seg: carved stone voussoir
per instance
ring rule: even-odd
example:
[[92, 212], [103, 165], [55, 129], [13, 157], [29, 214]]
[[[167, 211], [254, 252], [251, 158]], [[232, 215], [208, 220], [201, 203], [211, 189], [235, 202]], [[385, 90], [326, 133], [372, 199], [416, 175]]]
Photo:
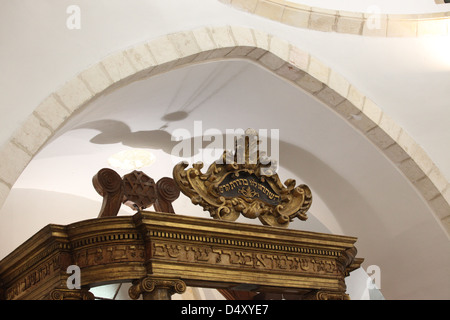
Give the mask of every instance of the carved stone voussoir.
[[253, 130], [247, 130], [246, 135], [236, 142], [234, 153], [227, 151], [223, 153], [222, 158], [211, 164], [206, 173], [200, 172], [203, 166], [201, 162], [193, 164], [192, 168], [186, 169], [188, 165], [185, 161], [176, 165], [173, 170], [173, 176], [181, 191], [191, 199], [192, 203], [202, 206], [205, 211], [209, 211], [212, 217], [220, 220], [235, 221], [241, 214], [248, 218], [258, 218], [265, 225], [287, 227], [294, 218], [307, 219], [306, 213], [312, 204], [312, 194], [308, 186], [304, 185], [295, 186], [295, 180], [291, 179], [286, 180], [284, 187], [275, 171], [273, 163], [269, 160], [260, 158], [258, 137]]

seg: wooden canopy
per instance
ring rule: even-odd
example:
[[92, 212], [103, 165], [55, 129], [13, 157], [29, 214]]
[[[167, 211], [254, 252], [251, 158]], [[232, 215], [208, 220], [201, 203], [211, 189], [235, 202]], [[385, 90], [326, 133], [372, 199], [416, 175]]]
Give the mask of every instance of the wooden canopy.
[[[83, 221], [64, 226], [51, 224], [41, 230], [6, 257], [0, 263], [1, 298], [9, 299], [94, 299], [88, 288], [103, 284], [130, 281], [134, 282], [129, 292], [131, 298], [158, 299], [169, 299], [171, 294], [184, 292], [186, 286], [194, 286], [220, 289], [229, 299], [239, 297], [232, 292], [242, 291], [251, 292], [247, 297], [269, 293], [286, 294], [301, 299], [347, 299], [345, 277], [362, 264], [362, 259], [355, 259], [356, 250], [354, 244], [357, 238], [232, 222], [157, 212], [141, 211], [132, 216], [107, 217]], [[67, 289], [68, 270], [70, 265], [78, 265], [81, 271], [81, 289]]]

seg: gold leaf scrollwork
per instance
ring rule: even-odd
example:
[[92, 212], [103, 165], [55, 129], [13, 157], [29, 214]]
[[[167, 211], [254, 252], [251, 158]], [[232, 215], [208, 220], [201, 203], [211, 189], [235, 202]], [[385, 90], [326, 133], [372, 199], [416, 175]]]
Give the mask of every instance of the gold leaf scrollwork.
[[244, 188], [244, 187], [238, 190], [238, 192], [244, 196], [244, 197], [252, 199], [258, 197], [259, 197], [259, 194], [255, 191], [250, 188], [251, 187]]
[[[307, 219], [307, 212], [312, 202], [312, 193], [308, 186], [304, 185], [295, 186], [295, 180], [291, 179], [286, 180], [283, 186], [277, 174], [273, 171], [271, 162], [264, 159], [264, 164], [260, 163], [259, 151], [256, 155], [256, 160], [249, 155], [249, 150], [256, 147], [250, 145], [252, 141], [259, 141], [251, 138], [246, 135], [240, 139], [245, 139], [245, 143], [235, 143], [235, 152], [225, 151], [220, 159], [209, 166], [206, 173], [202, 173], [203, 163], [199, 162], [192, 165], [192, 168], [188, 168], [188, 163], [182, 162], [176, 165], [173, 170], [173, 178], [178, 185], [182, 193], [189, 197], [194, 205], [199, 205], [215, 219], [231, 221], [235, 221], [241, 214], [250, 219], [258, 218], [265, 225], [287, 227], [291, 221], [296, 218], [303, 220]], [[244, 154], [243, 161], [238, 161], [239, 157], [238, 147], [243, 145], [247, 148]]]

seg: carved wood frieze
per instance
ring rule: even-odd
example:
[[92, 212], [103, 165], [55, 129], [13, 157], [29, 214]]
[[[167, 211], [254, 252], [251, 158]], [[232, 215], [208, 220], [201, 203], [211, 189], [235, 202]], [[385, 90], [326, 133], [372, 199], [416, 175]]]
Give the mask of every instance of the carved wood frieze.
[[[232, 289], [240, 284], [254, 288], [254, 292], [269, 292], [303, 293], [316, 290], [327, 293], [327, 299], [342, 297], [345, 293], [345, 277], [362, 263], [362, 259], [356, 259], [355, 238], [275, 228], [156, 212], [141, 211], [132, 216], [108, 217], [83, 221], [65, 226], [51, 225], [43, 229], [0, 262], [0, 291], [5, 299], [89, 299], [93, 297], [84, 291], [70, 291], [65, 286], [69, 275], [66, 271], [69, 265], [76, 265], [80, 268], [82, 288], [110, 282], [134, 281], [134, 296], [141, 294], [148, 298], [167, 297], [172, 291], [163, 286], [166, 280], [180, 281], [188, 286], [216, 287], [222, 289]], [[162, 290], [145, 290], [141, 280], [147, 278], [162, 280], [153, 284]]]
[[80, 250], [74, 250], [74, 258], [77, 265], [81, 268], [88, 267], [86, 266], [104, 265], [119, 262], [137, 262], [144, 263], [145, 249], [143, 245], [115, 244], [108, 244], [106, 245], [100, 245], [90, 248], [84, 248]]
[[213, 266], [234, 267], [241, 269], [259, 270], [265, 272], [277, 271], [292, 274], [305, 274], [309, 273], [317, 275], [323, 275], [342, 276], [342, 269], [347, 266], [338, 267], [340, 262], [335, 258], [330, 257], [326, 258], [305, 255], [267, 252], [263, 253], [246, 250], [229, 248], [225, 249], [219, 246], [203, 245], [181, 245], [171, 242], [163, 242], [159, 243], [155, 241], [153, 244], [153, 258], [181, 262], [196, 264], [205, 264]]

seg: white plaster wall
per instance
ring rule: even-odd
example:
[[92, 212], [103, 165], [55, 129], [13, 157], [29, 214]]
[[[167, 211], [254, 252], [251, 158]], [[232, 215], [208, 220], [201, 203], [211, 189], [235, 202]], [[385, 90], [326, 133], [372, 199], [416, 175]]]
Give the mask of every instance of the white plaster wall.
[[[405, 38], [375, 38], [314, 31], [294, 28], [236, 10], [217, 1], [205, 0], [123, 1], [119, 0], [103, 1], [39, 1], [25, 0], [19, 2], [13, 1], [5, 2], [0, 23], [0, 69], [0, 85], [2, 89], [0, 99], [0, 144], [5, 143], [26, 118], [43, 99], [81, 71], [113, 52], [165, 34], [206, 25], [240, 25], [252, 27], [278, 36], [307, 51], [343, 76], [377, 104], [409, 133], [430, 156], [449, 181], [450, 175], [450, 150], [445, 147], [450, 138], [450, 108], [446, 107], [450, 97], [448, 87], [450, 67], [450, 45], [447, 37]], [[67, 6], [77, 4], [81, 10], [81, 30], [69, 30], [66, 26]]]

